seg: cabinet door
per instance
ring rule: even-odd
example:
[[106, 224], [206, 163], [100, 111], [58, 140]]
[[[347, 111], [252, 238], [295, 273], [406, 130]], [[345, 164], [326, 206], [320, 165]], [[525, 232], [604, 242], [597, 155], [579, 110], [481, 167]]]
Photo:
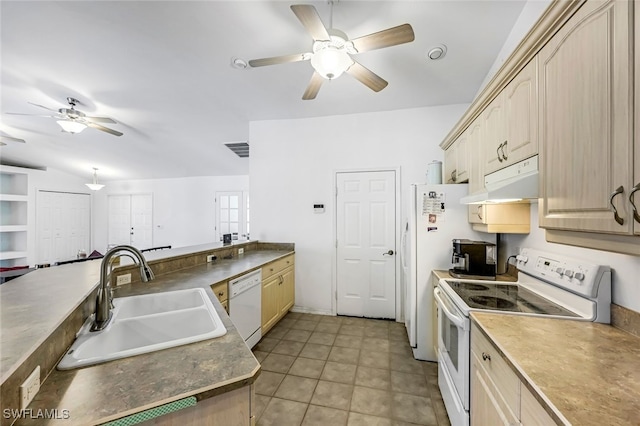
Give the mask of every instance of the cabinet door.
[[501, 397], [493, 382], [482, 366], [481, 361], [477, 358], [476, 354], [472, 352], [471, 361], [471, 386], [470, 393], [471, 397], [470, 406], [471, 426], [496, 425], [502, 425], [509, 426], [519, 424], [518, 419], [511, 414], [508, 410], [503, 411], [497, 399]]
[[261, 315], [262, 317], [262, 333], [265, 333], [275, 324], [279, 317], [280, 310], [278, 304], [280, 275], [276, 275], [262, 282], [262, 305], [261, 307], [262, 311]]
[[502, 168], [504, 162], [502, 155], [501, 148], [506, 140], [506, 130], [504, 116], [504, 107], [503, 103], [504, 95], [504, 90], [495, 98], [483, 112], [482, 116], [483, 142], [485, 155], [484, 170], [485, 175]]
[[[635, 156], [634, 162], [635, 168], [633, 184], [634, 182], [634, 188], [640, 188], [640, 10], [640, 5], [636, 4], [635, 9], [635, 22], [634, 26], [635, 32], [635, 68], [635, 106], [634, 110], [635, 124], [635, 146], [634, 150]], [[635, 204], [639, 216], [640, 214], [640, 189], [638, 189], [634, 194], [631, 199]], [[634, 218], [634, 234], [640, 235], [640, 217]]]
[[528, 63], [508, 85], [504, 90], [504, 100], [506, 135], [506, 141], [500, 151], [503, 155], [504, 162], [503, 167], [513, 164], [530, 157], [538, 153], [538, 107], [537, 84], [537, 57]]
[[[541, 176], [540, 226], [557, 229], [626, 234], [633, 232], [628, 198], [632, 180], [632, 147], [630, 111], [632, 106], [629, 11], [634, 2], [610, 1], [587, 1], [539, 53], [539, 123]], [[618, 212], [621, 224], [614, 219], [614, 207]], [[621, 187], [621, 193], [614, 196], [610, 205], [610, 197]]]
[[446, 184], [451, 184], [456, 183], [456, 164], [457, 160], [456, 155], [457, 140], [445, 151], [444, 158], [444, 179]]
[[455, 153], [456, 157], [456, 178], [455, 182], [460, 183], [467, 182], [469, 178], [468, 137], [468, 133], [466, 129], [465, 132], [459, 137], [457, 141]]
[[527, 388], [523, 386], [521, 394], [521, 422], [523, 426], [554, 426], [556, 423], [551, 416], [547, 413], [543, 407], [535, 398]]
[[485, 213], [485, 205], [472, 205], [474, 204], [468, 206], [468, 222], [474, 224], [480, 224], [484, 223]]
[[280, 276], [279, 291], [279, 296], [280, 298], [278, 306], [279, 306], [279, 316], [285, 315], [294, 304], [295, 292], [295, 280], [294, 269], [291, 267], [282, 272]]
[[477, 117], [467, 129], [466, 132], [468, 135], [467, 142], [469, 178], [469, 193], [472, 194], [476, 193], [484, 189], [484, 152], [482, 149], [482, 121], [480, 117]]

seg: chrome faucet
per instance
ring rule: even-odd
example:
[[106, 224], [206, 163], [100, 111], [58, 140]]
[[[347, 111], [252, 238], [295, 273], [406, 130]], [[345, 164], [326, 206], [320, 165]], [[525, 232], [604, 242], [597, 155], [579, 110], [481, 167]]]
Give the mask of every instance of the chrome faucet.
[[109, 323], [112, 317], [113, 299], [113, 291], [110, 285], [110, 277], [113, 261], [117, 258], [124, 256], [129, 257], [140, 266], [140, 272], [141, 280], [144, 282], [154, 279], [154, 275], [141, 252], [133, 246], [127, 245], [119, 245], [107, 251], [102, 260], [101, 266], [100, 281], [96, 302], [96, 307], [93, 324], [90, 331], [99, 331], [104, 329]]

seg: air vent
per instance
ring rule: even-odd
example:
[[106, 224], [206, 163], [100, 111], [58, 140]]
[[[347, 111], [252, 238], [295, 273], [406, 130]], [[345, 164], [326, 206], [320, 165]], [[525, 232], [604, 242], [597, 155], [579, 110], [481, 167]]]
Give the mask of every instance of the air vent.
[[224, 145], [226, 146], [237, 155], [242, 158], [248, 158], [249, 156], [249, 144], [245, 142], [242, 142], [238, 143], [228, 143]]

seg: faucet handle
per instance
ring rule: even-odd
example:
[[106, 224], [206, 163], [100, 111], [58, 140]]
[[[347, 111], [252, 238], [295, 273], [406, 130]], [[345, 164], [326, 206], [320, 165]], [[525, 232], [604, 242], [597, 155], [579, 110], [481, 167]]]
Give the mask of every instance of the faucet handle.
[[109, 303], [110, 309], [114, 309], [115, 307], [113, 303], [114, 296], [115, 290], [112, 286], [108, 288], [109, 292]]

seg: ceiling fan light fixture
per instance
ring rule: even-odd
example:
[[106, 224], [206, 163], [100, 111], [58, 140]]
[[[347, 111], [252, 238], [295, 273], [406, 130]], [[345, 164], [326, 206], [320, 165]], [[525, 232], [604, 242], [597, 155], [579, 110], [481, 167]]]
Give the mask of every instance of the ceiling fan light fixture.
[[97, 191], [101, 189], [106, 185], [102, 184], [99, 184], [97, 178], [97, 168], [93, 168], [94, 172], [93, 177], [93, 182], [91, 183], [86, 183], [85, 185], [90, 189], [94, 191]]
[[323, 77], [330, 80], [337, 78], [353, 65], [353, 61], [347, 52], [332, 46], [327, 46], [316, 51], [311, 59], [311, 64], [316, 71]]
[[64, 132], [66, 132], [74, 134], [82, 132], [87, 126], [85, 124], [78, 122], [70, 120], [58, 120], [57, 122], [61, 127]]

